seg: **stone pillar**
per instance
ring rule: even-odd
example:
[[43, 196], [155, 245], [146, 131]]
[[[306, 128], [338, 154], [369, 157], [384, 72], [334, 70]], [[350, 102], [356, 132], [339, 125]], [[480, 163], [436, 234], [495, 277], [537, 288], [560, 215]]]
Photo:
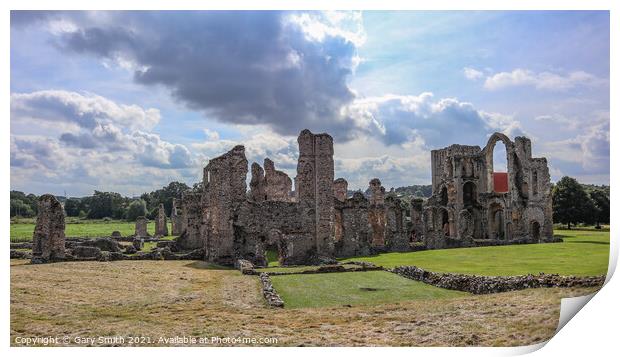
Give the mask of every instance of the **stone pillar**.
[[265, 184], [264, 171], [262, 167], [258, 163], [254, 162], [251, 166], [250, 196], [253, 200], [257, 202], [261, 202], [267, 199], [265, 188]]
[[160, 204], [159, 207], [158, 214], [155, 223], [155, 236], [168, 236], [167, 218], [165, 213], [165, 209], [163, 204]]
[[334, 179], [333, 140], [329, 134], [313, 134], [307, 129], [301, 132], [298, 138], [299, 152], [296, 187], [298, 192], [298, 199], [301, 204], [314, 208], [315, 214], [315, 235], [317, 254], [321, 255], [332, 256], [334, 252], [334, 191], [333, 187]]
[[173, 202], [171, 214], [172, 231], [172, 235], [177, 236], [181, 235], [182, 234], [184, 229], [183, 226], [183, 218], [182, 214], [179, 214], [177, 203], [177, 199], [173, 197]]
[[379, 179], [375, 178], [369, 182], [369, 201], [370, 205], [369, 210], [369, 220], [372, 231], [372, 246], [376, 248], [383, 248], [385, 245], [387, 214], [385, 204], [385, 190]]
[[45, 194], [40, 197], [38, 203], [38, 214], [35, 228], [33, 236], [33, 252], [32, 263], [45, 263], [64, 260], [65, 256], [65, 219], [64, 210], [61, 204], [53, 195]]
[[343, 178], [339, 178], [334, 181], [334, 197], [338, 200], [342, 202], [345, 202], [347, 198], [348, 188], [348, 182]]
[[144, 237], [148, 237], [149, 235], [147, 230], [148, 220], [146, 217], [142, 216], [138, 217], [137, 217], [135, 225], [135, 237], [140, 237], [140, 238]]

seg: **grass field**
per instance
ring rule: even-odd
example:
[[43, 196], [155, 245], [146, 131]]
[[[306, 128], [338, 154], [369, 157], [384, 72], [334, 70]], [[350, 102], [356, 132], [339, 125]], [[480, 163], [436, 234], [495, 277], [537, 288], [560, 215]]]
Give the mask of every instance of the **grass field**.
[[402, 265], [415, 265], [435, 272], [448, 272], [485, 275], [509, 275], [536, 274], [540, 272], [582, 276], [595, 275], [603, 275], [607, 273], [609, 254], [609, 232], [585, 229], [578, 230], [555, 230], [555, 235], [563, 238], [564, 242], [558, 243], [520, 245], [485, 247], [449, 249], [402, 253], [389, 253], [367, 257], [359, 257], [342, 260], [360, 260], [370, 262], [387, 267], [392, 267]]
[[452, 298], [470, 295], [466, 293], [439, 288], [419, 282], [404, 278], [395, 274], [383, 271], [370, 271], [368, 272], [357, 272], [318, 274], [304, 274], [277, 276], [271, 276], [273, 285], [285, 302], [285, 308], [348, 306], [372, 305], [402, 301], [422, 300]]
[[[131, 222], [116, 220], [107, 221], [101, 220], [86, 220], [68, 219], [66, 222], [65, 235], [68, 237], [95, 237], [108, 236], [114, 231], [118, 231], [124, 236], [128, 236], [135, 233], [135, 222]], [[10, 233], [11, 241], [28, 241], [32, 239], [32, 235], [35, 227], [34, 221], [31, 220], [26, 223], [11, 223], [10, 228]], [[147, 229], [150, 234], [154, 234], [155, 228], [154, 222], [149, 222]], [[170, 233], [171, 231], [171, 223], [168, 221], [168, 227]]]
[[[15, 339], [21, 336], [68, 336], [70, 345], [75, 345], [75, 337], [110, 336], [146, 336], [154, 343], [149, 346], [168, 345], [158, 338], [174, 336], [201, 336], [275, 338], [267, 345], [284, 346], [514, 346], [543, 342], [553, 336], [558, 322], [561, 297], [588, 295], [596, 289], [534, 289], [478, 296], [468, 295], [432, 300], [404, 300], [376, 305], [289, 309], [272, 309], [265, 306], [257, 276], [242, 276], [238, 270], [218, 269], [203, 262], [171, 261], [70, 262], [36, 265], [26, 264], [25, 260], [11, 260], [10, 313], [11, 345], [16, 346]], [[336, 273], [329, 276], [350, 276], [357, 273]]]

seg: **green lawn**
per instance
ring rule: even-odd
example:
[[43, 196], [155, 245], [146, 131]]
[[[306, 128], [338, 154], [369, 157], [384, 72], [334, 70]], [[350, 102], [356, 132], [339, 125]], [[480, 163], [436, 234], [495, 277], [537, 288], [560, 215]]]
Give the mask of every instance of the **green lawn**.
[[392, 267], [402, 265], [415, 265], [432, 271], [474, 274], [491, 276], [498, 275], [507, 275], [536, 274], [540, 272], [582, 276], [595, 275], [603, 275], [607, 273], [609, 254], [609, 232], [590, 230], [556, 230], [555, 235], [564, 239], [563, 243], [534, 244], [436, 250], [402, 253], [389, 253], [368, 257], [359, 257], [342, 260], [359, 260], [371, 262], [386, 267]]
[[273, 285], [284, 301], [286, 308], [320, 307], [350, 305], [366, 305], [388, 303], [407, 300], [435, 299], [467, 296], [468, 293], [443, 289], [401, 277], [395, 274], [383, 271], [371, 271], [369, 272], [358, 272], [319, 274], [308, 274], [277, 276], [271, 276]]
[[[261, 272], [298, 272], [310, 270], [316, 270], [322, 267], [317, 265], [307, 266], [298, 266], [282, 267], [278, 265], [271, 265], [271, 263], [268, 267], [264, 268], [258, 268], [254, 270]], [[345, 268], [349, 269], [354, 268], [359, 268], [359, 265], [347, 264], [343, 264]]]
[[[114, 220], [110, 221], [96, 220], [87, 220], [81, 221], [72, 219], [66, 221], [65, 235], [68, 237], [94, 237], [109, 236], [114, 231], [119, 231], [124, 236], [128, 236], [135, 233], [135, 223], [131, 222]], [[18, 240], [22, 241], [31, 240], [35, 225], [34, 223], [14, 223], [12, 222], [10, 226], [10, 233], [11, 241]], [[149, 222], [147, 229], [150, 234], [154, 234], [155, 229], [154, 222]], [[168, 221], [168, 227], [170, 233], [171, 231], [171, 223]]]

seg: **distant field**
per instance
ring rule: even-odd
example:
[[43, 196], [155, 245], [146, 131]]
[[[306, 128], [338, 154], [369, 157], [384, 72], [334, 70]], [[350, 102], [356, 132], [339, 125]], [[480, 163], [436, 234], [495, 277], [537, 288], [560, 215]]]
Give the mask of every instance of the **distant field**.
[[388, 253], [375, 256], [350, 258], [342, 261], [360, 260], [370, 262], [387, 267], [392, 267], [402, 265], [415, 265], [432, 271], [474, 274], [491, 276], [496, 275], [509, 275], [536, 274], [540, 272], [582, 276], [595, 275], [603, 275], [607, 273], [609, 254], [609, 232], [588, 229], [580, 230], [556, 230], [555, 235], [563, 238], [564, 243], [535, 244], [434, 250], [403, 253]]
[[383, 271], [332, 273], [326, 274], [303, 274], [279, 276], [271, 276], [272, 283], [285, 302], [285, 307], [290, 308], [321, 307], [339, 306], [348, 305], [354, 306], [363, 305], [372, 305], [402, 301], [423, 300], [462, 297], [470, 294], [462, 292], [443, 289], [401, 277], [395, 274]]
[[[85, 220], [67, 219], [65, 233], [67, 237], [93, 237], [108, 236], [114, 231], [118, 231], [124, 236], [135, 234], [135, 223], [131, 222], [114, 220], [110, 221], [96, 220]], [[11, 223], [10, 228], [10, 235], [11, 241], [27, 241], [31, 240], [35, 225], [33, 220], [20, 220], [19, 223]], [[150, 234], [154, 234], [155, 227], [153, 222], [149, 222], [147, 230]], [[171, 223], [168, 221], [168, 227], [170, 233], [171, 231]], [[21, 223], [25, 221], [29, 223]]]

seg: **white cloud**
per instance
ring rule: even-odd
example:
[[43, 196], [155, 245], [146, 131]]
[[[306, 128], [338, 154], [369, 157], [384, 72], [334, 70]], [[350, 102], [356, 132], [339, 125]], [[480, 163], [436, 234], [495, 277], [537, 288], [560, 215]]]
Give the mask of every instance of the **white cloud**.
[[483, 72], [477, 70], [473, 68], [467, 67], [466, 67], [462, 69], [465, 77], [470, 80], [476, 80], [481, 78], [484, 76]]
[[490, 90], [497, 90], [510, 87], [525, 86], [532, 86], [539, 90], [558, 91], [565, 91], [580, 86], [596, 86], [605, 83], [605, 81], [593, 75], [583, 71], [575, 71], [565, 74], [560, 74], [548, 72], [542, 72], [538, 73], [528, 70], [519, 68], [509, 72], [500, 72], [487, 77], [484, 83], [484, 88]]

